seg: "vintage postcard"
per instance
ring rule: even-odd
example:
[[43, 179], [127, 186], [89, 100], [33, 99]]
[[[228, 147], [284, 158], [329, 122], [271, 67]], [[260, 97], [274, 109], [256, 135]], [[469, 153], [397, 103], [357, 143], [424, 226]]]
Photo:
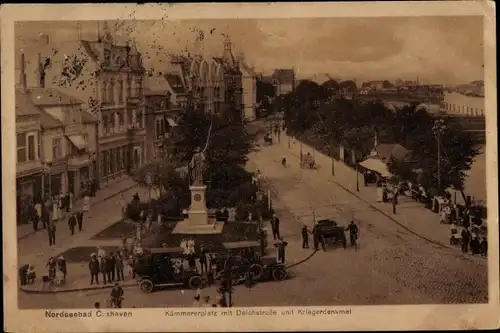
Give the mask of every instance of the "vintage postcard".
[[470, 329], [499, 328], [499, 284], [497, 135], [495, 14], [493, 2], [440, 2], [115, 5], [8, 5], [1, 8], [3, 241], [5, 330], [15, 332], [133, 332]]

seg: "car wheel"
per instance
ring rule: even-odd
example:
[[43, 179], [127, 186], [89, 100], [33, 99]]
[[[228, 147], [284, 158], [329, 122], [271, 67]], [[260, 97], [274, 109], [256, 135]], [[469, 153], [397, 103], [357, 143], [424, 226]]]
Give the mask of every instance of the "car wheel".
[[279, 266], [274, 268], [272, 274], [274, 280], [279, 281], [286, 279], [287, 275], [287, 273], [284, 267]]
[[152, 281], [148, 279], [147, 279], [140, 281], [139, 286], [141, 291], [142, 291], [146, 293], [150, 293], [153, 291], [154, 287], [154, 285]]
[[264, 270], [262, 265], [258, 264], [252, 264], [249, 268], [248, 272], [251, 275], [253, 280], [257, 280], [261, 278], [263, 274]]
[[201, 287], [203, 283], [202, 278], [198, 275], [194, 275], [196, 276], [193, 276], [189, 279], [188, 284], [189, 288], [195, 290]]

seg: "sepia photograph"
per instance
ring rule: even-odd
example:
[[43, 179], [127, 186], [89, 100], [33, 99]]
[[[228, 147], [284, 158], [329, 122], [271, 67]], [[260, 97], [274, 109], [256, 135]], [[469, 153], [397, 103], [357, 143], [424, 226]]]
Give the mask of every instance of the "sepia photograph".
[[[484, 306], [483, 315], [498, 327], [490, 312], [498, 308], [498, 235], [496, 130], [495, 35], [487, 32], [486, 1], [469, 15], [434, 14], [360, 15], [287, 16], [285, 4], [269, 5], [268, 9], [282, 16], [237, 16], [235, 12], [204, 17], [202, 11], [183, 16], [181, 10], [150, 7], [149, 17], [117, 5], [128, 16], [94, 17], [72, 11], [63, 21], [53, 14], [30, 20], [17, 15], [6, 32], [5, 11], [2, 15], [2, 101], [2, 120], [3, 154], [4, 209], [8, 210], [9, 231], [4, 230], [4, 271], [9, 270], [9, 298], [19, 326], [24, 312], [37, 314], [43, 324], [69, 331], [89, 331], [108, 320], [120, 320], [122, 326], [101, 326], [112, 332], [143, 320], [140, 310], [158, 311], [159, 321], [140, 328], [145, 332], [175, 319], [177, 330], [207, 330], [208, 319], [226, 323], [225, 331], [232, 330], [229, 319], [249, 322], [276, 317], [276, 324], [259, 323], [264, 330], [283, 330], [290, 319], [297, 323], [317, 317], [325, 325], [346, 316], [355, 323], [357, 307], [442, 306]], [[446, 316], [442, 327], [475, 328], [481, 320]], [[265, 11], [266, 4], [246, 5], [252, 14]], [[20, 332], [51, 330], [26, 324]], [[376, 315], [390, 323], [390, 309]], [[370, 328], [368, 310], [363, 311], [365, 325]], [[394, 324], [405, 320], [395, 314]], [[323, 4], [333, 11], [338, 4]], [[313, 3], [296, 6], [313, 9]], [[63, 15], [62, 6], [51, 5]]]

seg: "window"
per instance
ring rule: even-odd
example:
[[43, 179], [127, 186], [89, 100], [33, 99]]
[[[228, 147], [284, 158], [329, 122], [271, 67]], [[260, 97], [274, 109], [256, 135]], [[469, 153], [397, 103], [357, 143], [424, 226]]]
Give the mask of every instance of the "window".
[[17, 162], [19, 163], [26, 162], [27, 160], [27, 149], [26, 134], [22, 133], [24, 134], [18, 134], [17, 137]]
[[87, 144], [88, 146], [89, 140], [89, 135], [88, 133], [84, 133], [83, 136], [83, 138]]
[[108, 134], [108, 125], [109, 119], [108, 115], [103, 115], [102, 118], [103, 127], [103, 131], [105, 135]]
[[52, 141], [52, 146], [53, 159], [56, 159], [62, 157], [62, 142], [61, 138], [53, 138]]
[[124, 113], [122, 112], [118, 112], [118, 117], [119, 131], [122, 132], [125, 130], [125, 126]]
[[133, 111], [132, 109], [128, 109], [127, 112], [127, 122], [129, 126], [130, 126], [134, 124], [133, 122], [134, 120], [133, 115]]
[[106, 94], [107, 90], [107, 82], [105, 81], [103, 81], [101, 85], [101, 102], [105, 103], [107, 102], [107, 98]]
[[108, 95], [107, 93], [108, 102], [113, 103], [114, 103], [114, 91], [115, 85], [114, 80], [111, 80], [111, 81], [108, 86]]
[[115, 121], [116, 113], [112, 113], [114, 114], [109, 115], [108, 126], [108, 131], [110, 134], [114, 134], [115, 132]]
[[139, 97], [141, 93], [142, 87], [142, 83], [140, 79], [136, 79], [135, 82], [134, 97]]
[[112, 169], [111, 156], [110, 151], [106, 151], [105, 153], [107, 162], [107, 170], [108, 174], [112, 174]]
[[120, 80], [118, 86], [119, 91], [118, 92], [118, 100], [119, 104], [123, 104], [124, 100], [124, 85], [123, 80]]

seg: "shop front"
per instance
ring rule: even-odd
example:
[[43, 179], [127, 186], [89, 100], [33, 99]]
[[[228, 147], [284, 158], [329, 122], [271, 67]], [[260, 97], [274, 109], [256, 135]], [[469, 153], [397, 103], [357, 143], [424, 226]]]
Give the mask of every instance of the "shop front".
[[41, 201], [42, 186], [42, 182], [43, 174], [41, 173], [31, 175], [22, 177], [18, 177], [16, 180], [16, 210], [17, 222], [18, 224], [27, 223], [30, 210], [33, 207], [34, 203]]

